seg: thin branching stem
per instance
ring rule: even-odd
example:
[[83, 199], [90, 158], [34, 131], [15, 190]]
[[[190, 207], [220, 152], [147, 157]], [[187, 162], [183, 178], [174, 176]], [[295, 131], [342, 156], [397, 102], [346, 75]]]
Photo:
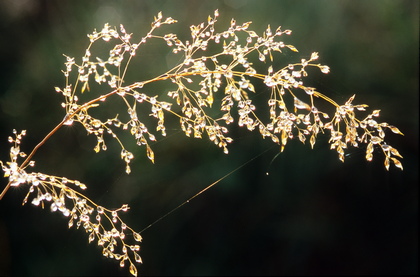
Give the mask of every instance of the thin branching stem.
[[[234, 122], [250, 131], [256, 130], [264, 138], [268, 137], [283, 150], [290, 139], [297, 138], [304, 144], [308, 139], [311, 148], [315, 145], [318, 135], [329, 135], [330, 148], [336, 151], [340, 160], [344, 161], [346, 149], [366, 144], [366, 160], [372, 161], [374, 148], [380, 148], [385, 157], [384, 165], [388, 171], [391, 164], [402, 170], [400, 153], [385, 141], [385, 129], [401, 135], [399, 129], [385, 122], [378, 122], [379, 110], [361, 116], [369, 105], [353, 103], [354, 94], [342, 105], [313, 88], [306, 86], [307, 68], [317, 68], [326, 75], [331, 70], [328, 66], [316, 63], [319, 57], [317, 52], [311, 53], [310, 57], [299, 56], [300, 62], [285, 64], [279, 67], [284, 51], [299, 52], [294, 46], [283, 42], [292, 31], [279, 28], [273, 30], [270, 26], [260, 35], [249, 29], [251, 22], [240, 24], [232, 19], [229, 27], [219, 33], [215, 27], [219, 14], [217, 10], [204, 23], [190, 26], [191, 36], [190, 40], [181, 41], [176, 34], [170, 33], [163, 35], [153, 34], [159, 27], [177, 22], [168, 16], [165, 20], [160, 12], [154, 19], [148, 33], [135, 43], [122, 25], [118, 28], [105, 24], [102, 30], [87, 34], [90, 42], [80, 63], [67, 55], [63, 73], [66, 79], [64, 88], [54, 88], [65, 99], [61, 105], [66, 111], [65, 117], [36, 145], [28, 155], [20, 150], [20, 144], [27, 131], [13, 131], [15, 137], [8, 137], [11, 144], [9, 162], [0, 161], [0, 165], [9, 181], [0, 194], [0, 201], [11, 187], [26, 184], [30, 187], [23, 204], [31, 197], [31, 203], [44, 208], [44, 202], [49, 202], [51, 211], [58, 211], [68, 217], [68, 226], [82, 227], [89, 235], [89, 242], [97, 240], [104, 256], [119, 261], [121, 268], [128, 262], [130, 274], [137, 276], [137, 269], [133, 262], [142, 263], [139, 253], [141, 236], [123, 222], [118, 213], [128, 211], [127, 203], [114, 210], [102, 207], [78, 190], [88, 187], [79, 181], [37, 172], [29, 172], [27, 168], [35, 165], [34, 154], [64, 125], [81, 124], [89, 134], [93, 134], [97, 140], [94, 152], [107, 150], [107, 141], [114, 138], [121, 149], [121, 158], [126, 164], [126, 174], [131, 172], [130, 163], [135, 155], [126, 149], [124, 140], [119, 138], [120, 132], [132, 135], [137, 145], [145, 147], [147, 156], [152, 163], [155, 157], [150, 141], [157, 141], [154, 131], [166, 136], [165, 116], [169, 113], [178, 117], [180, 127], [186, 136], [200, 139], [206, 137], [228, 155], [228, 146], [233, 140], [229, 135], [229, 130]], [[127, 82], [130, 62], [140, 53], [139, 46], [147, 43], [151, 38], [163, 41], [179, 59], [179, 63], [165, 73], [145, 81]], [[119, 111], [110, 118], [102, 119], [104, 115], [94, 116], [89, 110], [103, 108], [101, 102], [112, 96], [121, 98], [126, 115], [119, 119]], [[256, 107], [250, 94], [256, 92], [256, 85], [265, 87], [268, 110]], [[144, 230], [209, 189], [245, 164], [206, 187], [148, 226]], [[151, 94], [144, 86], [157, 81], [167, 81], [168, 85], [164, 93]], [[98, 57], [94, 45], [102, 43], [110, 47], [108, 57]], [[99, 91], [90, 91], [89, 81], [107, 88], [103, 94]], [[82, 93], [98, 93], [85, 103], [78, 104]], [[319, 102], [327, 103], [333, 108], [334, 112], [324, 112]], [[145, 114], [157, 120], [156, 127], [143, 120]], [[211, 111], [217, 111], [218, 117], [212, 116]], [[130, 244], [126, 239], [135, 241]]]

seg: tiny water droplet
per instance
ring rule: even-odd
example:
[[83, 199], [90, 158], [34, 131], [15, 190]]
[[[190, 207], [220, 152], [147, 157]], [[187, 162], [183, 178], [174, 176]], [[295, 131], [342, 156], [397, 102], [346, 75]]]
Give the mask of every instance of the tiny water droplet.
[[72, 120], [71, 118], [67, 120], [62, 124], [70, 126], [70, 124], [71, 126], [73, 122], [73, 118]]

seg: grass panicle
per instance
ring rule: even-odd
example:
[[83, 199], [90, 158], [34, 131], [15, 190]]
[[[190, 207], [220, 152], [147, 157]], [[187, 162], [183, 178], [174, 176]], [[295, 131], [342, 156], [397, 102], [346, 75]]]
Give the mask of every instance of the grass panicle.
[[[118, 260], [121, 267], [128, 265], [131, 274], [137, 276], [136, 263], [142, 262], [139, 255], [141, 236], [120, 219], [120, 214], [128, 210], [128, 204], [112, 210], [98, 205], [81, 192], [87, 187], [80, 181], [31, 171], [35, 164], [33, 158], [38, 149], [63, 125], [81, 124], [89, 135], [95, 135], [97, 143], [93, 148], [95, 152], [106, 151], [109, 139], [117, 141], [121, 151], [120, 158], [125, 162], [127, 175], [131, 172], [130, 163], [134, 158], [118, 135], [122, 132], [130, 133], [137, 145], [145, 147], [148, 159], [153, 163], [155, 158], [151, 143], [166, 135], [165, 119], [168, 114], [178, 118], [181, 129], [189, 137], [208, 139], [227, 154], [229, 145], [233, 140], [229, 135], [229, 127], [234, 123], [273, 141], [283, 151], [289, 140], [295, 138], [314, 147], [319, 135], [329, 136], [330, 148], [336, 151], [340, 160], [344, 162], [346, 150], [352, 147], [366, 146], [365, 159], [371, 162], [375, 148], [384, 154], [384, 165], [387, 171], [393, 165], [402, 170], [401, 156], [397, 150], [385, 141], [386, 132], [402, 134], [397, 127], [379, 121], [380, 110], [367, 111], [368, 105], [354, 103], [355, 94], [344, 103], [339, 103], [304, 83], [309, 68], [315, 68], [326, 75], [331, 68], [318, 62], [319, 56], [316, 51], [294, 63], [282, 63], [283, 52], [298, 52], [296, 47], [286, 42], [292, 30], [268, 27], [261, 35], [250, 29], [252, 22], [238, 23], [233, 19], [224, 31], [216, 31], [216, 25], [219, 14], [217, 10], [204, 22], [190, 27], [191, 37], [183, 42], [176, 34], [160, 32], [166, 26], [177, 22], [171, 18], [164, 18], [161, 12], [153, 20], [150, 30], [145, 36], [137, 38], [122, 26], [114, 27], [107, 24], [100, 30], [87, 35], [90, 43], [81, 59], [65, 56], [65, 67], [63, 71], [66, 81], [63, 87], [55, 87], [56, 92], [63, 96], [62, 108], [66, 111], [64, 119], [28, 154], [21, 151], [20, 144], [27, 131], [18, 132], [14, 130], [14, 136], [10, 138], [10, 161], [0, 163], [8, 182], [0, 196], [0, 200], [10, 187], [28, 185], [28, 192], [22, 204], [29, 202], [42, 207], [49, 205], [51, 212], [61, 212], [68, 220], [68, 226], [84, 229], [88, 235], [88, 241], [97, 243], [102, 249], [102, 254], [106, 257]], [[169, 70], [149, 79], [127, 82], [126, 77], [131, 61], [141, 54], [142, 46], [152, 40], [160, 40], [180, 59], [179, 63]], [[105, 101], [114, 101], [121, 98], [122, 107], [113, 116], [106, 118], [92, 115], [91, 111], [101, 109]], [[267, 108], [257, 107], [250, 96], [265, 86]], [[166, 91], [150, 93], [148, 85], [157, 82], [166, 82]], [[106, 57], [95, 51], [97, 43], [109, 51]], [[329, 104], [334, 112], [327, 112], [320, 108], [320, 102]], [[153, 117], [156, 123], [148, 126], [144, 121], [144, 117]], [[94, 90], [99, 84], [105, 92]]]

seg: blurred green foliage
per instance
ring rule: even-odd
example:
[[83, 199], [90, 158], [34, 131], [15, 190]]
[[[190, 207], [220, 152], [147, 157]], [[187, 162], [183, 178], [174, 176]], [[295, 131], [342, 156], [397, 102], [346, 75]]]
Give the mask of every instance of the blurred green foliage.
[[[64, 116], [60, 96], [54, 90], [54, 86], [63, 86], [64, 54], [81, 58], [88, 43], [86, 34], [108, 22], [112, 25], [124, 24], [127, 31], [142, 37], [148, 29], [153, 18], [159, 11], [178, 20], [177, 24], [163, 28], [182, 37], [189, 36], [189, 26], [204, 21], [217, 8], [221, 14], [218, 24], [222, 30], [234, 17], [238, 22], [253, 21], [251, 29], [261, 33], [269, 24], [294, 30], [288, 41], [300, 50], [297, 54], [287, 53], [285, 58], [300, 59], [315, 51], [319, 52], [322, 64], [330, 65], [332, 72], [325, 76], [312, 77], [309, 81], [322, 92], [339, 102], [343, 102], [356, 92], [355, 103], [365, 103], [376, 109], [380, 109], [383, 120], [399, 128], [406, 136], [389, 136], [390, 140], [403, 156], [404, 172], [384, 170], [381, 158], [365, 163], [363, 149], [353, 149], [343, 165], [325, 141], [318, 140], [314, 150], [298, 142], [289, 144], [283, 153], [273, 160], [279, 149], [270, 142], [244, 130], [234, 130], [233, 143], [227, 156], [210, 142], [186, 138], [179, 129], [168, 130], [168, 137], [155, 143], [156, 164], [152, 165], [143, 154], [145, 150], [132, 148], [138, 154], [129, 177], [124, 172], [125, 164], [118, 159], [119, 151], [110, 145], [105, 153], [94, 154], [95, 137], [85, 137], [85, 131], [77, 126], [64, 128], [43, 147], [35, 157], [37, 170], [81, 180], [88, 185], [87, 195], [99, 203], [113, 207], [128, 203], [132, 208], [125, 216], [125, 222], [140, 230], [214, 181], [268, 149], [266, 153], [258, 157], [213, 188], [144, 232], [141, 254], [145, 264], [139, 267], [139, 275], [243, 275], [418, 274], [418, 141], [419, 111], [418, 107], [419, 1], [401, 0], [363, 0], [274, 1], [270, 0], [166, 1], [55, 1], [7, 0], [0, 3], [0, 155], [3, 160], [8, 154], [7, 138], [13, 128], [27, 130], [28, 134], [23, 143], [23, 148], [29, 150]], [[101, 257], [99, 248], [89, 245], [83, 232], [67, 228], [66, 220], [56, 214], [19, 203], [27, 191], [13, 188], [0, 203], [0, 275], [36, 276], [91, 275], [125, 275], [127, 271], [118, 269], [118, 264]], [[142, 64], [133, 73], [140, 78], [148, 74], [164, 72], [175, 62], [167, 49], [152, 44], [140, 55]], [[165, 91], [165, 87], [156, 86], [156, 93]], [[267, 91], [258, 91], [254, 99]]]

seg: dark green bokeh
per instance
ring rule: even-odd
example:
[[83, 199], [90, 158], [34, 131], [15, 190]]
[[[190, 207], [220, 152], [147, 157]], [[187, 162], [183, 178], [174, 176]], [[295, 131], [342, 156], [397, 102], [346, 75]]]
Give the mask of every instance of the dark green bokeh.
[[[144, 149], [135, 150], [137, 156], [129, 176], [124, 175], [124, 164], [118, 159], [119, 151], [110, 149], [106, 153], [94, 154], [95, 139], [79, 127], [63, 128], [36, 155], [36, 170], [80, 180], [88, 184], [87, 194], [100, 204], [113, 207], [127, 203], [133, 208], [124, 217], [127, 223], [140, 230], [208, 185], [268, 149], [263, 155], [259, 156], [214, 187], [144, 232], [141, 253], [145, 264], [138, 268], [140, 275], [245, 275], [416, 274], [418, 253], [418, 79], [419, 19], [418, 1], [354, 1], [255, 1], [236, 0], [214, 1], [53, 1], [9, 0], [0, 2], [0, 158], [7, 161], [9, 148], [7, 138], [13, 128], [28, 130], [22, 147], [28, 150], [62, 119], [61, 98], [54, 91], [54, 86], [63, 86], [64, 54], [81, 58], [88, 43], [86, 34], [108, 22], [112, 25], [123, 23], [128, 31], [140, 36], [147, 31], [153, 18], [159, 11], [178, 20], [177, 24], [165, 28], [184, 37], [188, 36], [189, 26], [204, 21], [218, 8], [220, 13], [219, 30], [223, 29], [233, 17], [239, 22], [253, 21], [252, 28], [261, 33], [268, 24], [294, 30], [287, 40], [301, 51], [289, 57], [297, 60], [319, 51], [321, 63], [330, 65], [332, 72], [326, 76], [316, 75], [308, 80], [321, 91], [341, 103], [356, 93], [355, 102], [368, 104], [374, 109], [381, 109], [382, 120], [399, 127], [405, 136], [388, 134], [390, 143], [404, 156], [404, 172], [393, 168], [386, 172], [379, 152], [370, 164], [365, 161], [363, 149], [352, 149], [344, 165], [339, 161], [335, 152], [328, 150], [327, 138], [320, 136], [314, 150], [296, 141], [289, 143], [284, 152], [272, 161], [278, 150], [271, 142], [244, 130], [233, 130], [234, 141], [227, 156], [209, 141], [186, 138], [179, 129], [169, 130], [167, 138], [155, 144], [156, 164], [152, 166], [144, 155]], [[118, 264], [101, 256], [100, 248], [88, 242], [83, 230], [67, 229], [66, 218], [28, 205], [21, 207], [20, 202], [26, 193], [26, 188], [12, 188], [0, 203], [0, 275], [30, 276], [93, 275], [128, 275], [127, 269], [119, 269]], [[132, 70], [140, 76], [167, 71], [167, 62], [173, 61], [153, 45], [147, 53], [139, 53], [144, 66]], [[5, 179], [0, 182], [1, 188], [7, 184]]]

